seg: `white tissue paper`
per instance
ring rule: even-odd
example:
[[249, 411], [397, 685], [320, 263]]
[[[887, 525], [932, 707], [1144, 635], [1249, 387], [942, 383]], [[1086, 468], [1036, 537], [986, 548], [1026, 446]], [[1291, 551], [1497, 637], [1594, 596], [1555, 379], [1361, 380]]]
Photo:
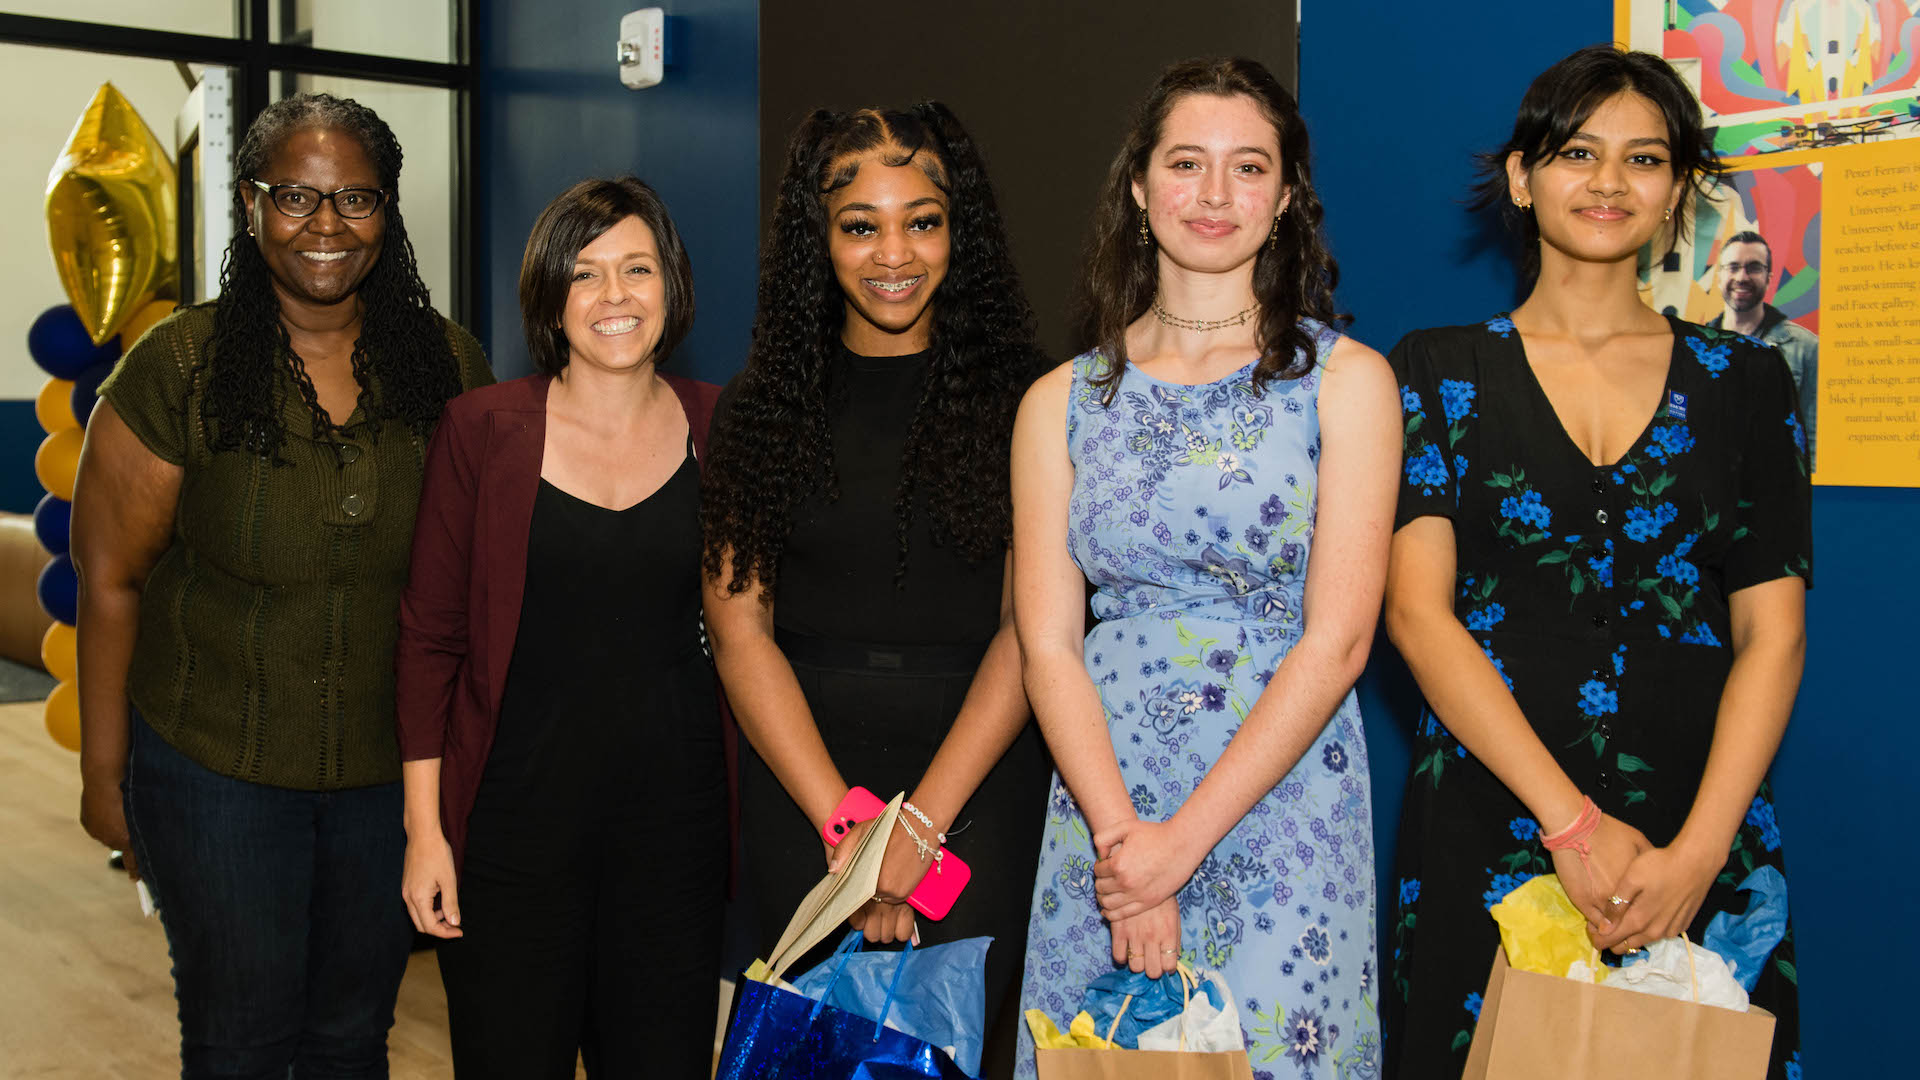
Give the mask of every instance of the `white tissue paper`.
[[[1226, 982], [1217, 972], [1201, 970], [1195, 973], [1199, 979], [1212, 981], [1218, 989], [1225, 1008], [1216, 1011], [1205, 995], [1197, 992], [1193, 994], [1184, 1012], [1140, 1033], [1137, 1044], [1139, 1049], [1209, 1053], [1243, 1050], [1245, 1045], [1234, 996]], [[1185, 1029], [1185, 1044], [1180, 1043], [1183, 1025]]]
[[1644, 957], [1612, 971], [1602, 981], [1602, 985], [1744, 1012], [1749, 1010], [1748, 996], [1723, 958], [1715, 952], [1677, 937], [1656, 942], [1646, 948]]
[[1596, 970], [1588, 965], [1584, 960], [1576, 960], [1569, 965], [1568, 969], [1565, 973], [1565, 977], [1587, 983], [1599, 983], [1603, 981], [1605, 974], [1611, 970], [1603, 964]]

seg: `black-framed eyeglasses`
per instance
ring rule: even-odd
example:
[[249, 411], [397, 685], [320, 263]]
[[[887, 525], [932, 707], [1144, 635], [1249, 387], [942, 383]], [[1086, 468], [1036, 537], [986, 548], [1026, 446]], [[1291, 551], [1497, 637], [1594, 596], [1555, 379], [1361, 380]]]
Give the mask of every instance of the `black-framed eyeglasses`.
[[344, 187], [331, 192], [323, 192], [309, 186], [288, 184], [270, 185], [252, 178], [249, 183], [266, 195], [281, 214], [293, 218], [304, 218], [314, 214], [323, 202], [331, 202], [335, 211], [341, 218], [358, 220], [370, 217], [383, 206], [389, 194], [381, 188]]

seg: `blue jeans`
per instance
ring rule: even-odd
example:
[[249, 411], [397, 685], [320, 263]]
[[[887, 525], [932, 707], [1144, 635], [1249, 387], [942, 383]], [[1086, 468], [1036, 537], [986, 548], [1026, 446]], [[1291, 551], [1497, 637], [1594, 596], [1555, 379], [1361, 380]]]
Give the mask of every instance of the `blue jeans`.
[[388, 1076], [386, 1041], [413, 934], [399, 891], [405, 847], [399, 783], [324, 793], [277, 788], [220, 776], [176, 751], [135, 714], [124, 793], [133, 853], [158, 905], [170, 947], [182, 1035], [182, 1077], [315, 1078]]

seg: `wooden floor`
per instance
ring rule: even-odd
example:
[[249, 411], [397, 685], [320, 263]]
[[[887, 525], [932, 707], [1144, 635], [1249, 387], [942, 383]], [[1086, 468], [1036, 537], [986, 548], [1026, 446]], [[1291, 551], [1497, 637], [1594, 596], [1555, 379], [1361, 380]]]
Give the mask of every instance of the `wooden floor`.
[[[167, 947], [157, 919], [143, 919], [133, 885], [106, 866], [106, 852], [78, 826], [79, 783], [77, 757], [53, 743], [44, 731], [41, 703], [0, 704], [0, 1078], [160, 1078], [178, 1076], [178, 1028]], [[402, 1080], [451, 1077], [444, 996], [432, 952], [414, 953], [401, 989], [389, 1043], [392, 1078]]]

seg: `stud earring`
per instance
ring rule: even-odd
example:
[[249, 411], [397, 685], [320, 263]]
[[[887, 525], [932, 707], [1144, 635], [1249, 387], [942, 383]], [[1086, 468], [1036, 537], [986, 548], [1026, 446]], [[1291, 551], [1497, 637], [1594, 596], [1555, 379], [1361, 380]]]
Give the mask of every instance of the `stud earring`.
[[1140, 242], [1143, 247], [1150, 247], [1152, 243], [1147, 211], [1143, 207], [1140, 211], [1139, 224], [1139, 230]]
[[1669, 207], [1664, 211], [1663, 222], [1671, 222], [1673, 217], [1673, 211], [1672, 207]]

